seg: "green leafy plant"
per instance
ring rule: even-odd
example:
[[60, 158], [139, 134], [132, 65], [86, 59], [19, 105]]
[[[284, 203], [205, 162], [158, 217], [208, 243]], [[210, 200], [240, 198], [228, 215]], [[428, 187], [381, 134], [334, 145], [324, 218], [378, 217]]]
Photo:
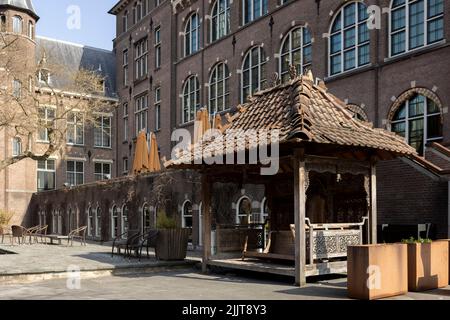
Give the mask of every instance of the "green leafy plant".
[[177, 227], [177, 222], [174, 218], [168, 217], [166, 213], [163, 211], [159, 211], [157, 217], [157, 228], [160, 229], [176, 229]]
[[430, 239], [424, 239], [419, 237], [418, 239], [413, 238], [415, 237], [411, 237], [408, 239], [402, 239], [402, 241], [400, 242], [407, 244], [417, 244], [415, 243], [425, 244], [432, 243], [432, 240]]
[[2, 210], [0, 210], [0, 227], [4, 227], [8, 225], [14, 214], [14, 213], [8, 211]]

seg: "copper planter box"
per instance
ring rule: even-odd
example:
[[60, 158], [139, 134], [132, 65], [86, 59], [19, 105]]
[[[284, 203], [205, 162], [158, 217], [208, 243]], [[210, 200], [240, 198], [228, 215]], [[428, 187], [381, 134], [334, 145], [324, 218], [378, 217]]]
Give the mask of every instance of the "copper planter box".
[[408, 290], [407, 263], [407, 246], [404, 244], [381, 244], [377, 245], [371, 245], [349, 246], [348, 251], [347, 270], [348, 276], [348, 296], [351, 298], [371, 300], [406, 294]]
[[444, 240], [445, 241], [433, 241], [432, 243], [424, 244], [408, 244], [408, 285], [409, 291], [424, 291], [444, 287], [448, 285], [449, 277], [449, 242]]
[[160, 260], [184, 260], [186, 257], [189, 235], [190, 229], [158, 229], [158, 234], [156, 246], [156, 257]]

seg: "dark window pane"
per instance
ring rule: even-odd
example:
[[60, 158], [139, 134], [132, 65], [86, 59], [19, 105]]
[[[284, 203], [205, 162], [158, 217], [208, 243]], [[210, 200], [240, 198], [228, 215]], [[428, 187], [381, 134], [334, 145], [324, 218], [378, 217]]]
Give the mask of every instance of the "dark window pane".
[[443, 136], [442, 131], [441, 119], [439, 115], [435, 115], [437, 116], [428, 117], [427, 122], [427, 138], [429, 139], [442, 137]]

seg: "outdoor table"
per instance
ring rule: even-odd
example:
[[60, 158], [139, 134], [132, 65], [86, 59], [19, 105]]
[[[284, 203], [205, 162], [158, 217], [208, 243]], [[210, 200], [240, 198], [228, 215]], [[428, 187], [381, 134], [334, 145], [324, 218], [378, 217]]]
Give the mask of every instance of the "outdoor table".
[[57, 240], [59, 245], [63, 244], [62, 243], [62, 240], [69, 240], [69, 237], [67, 236], [59, 235], [55, 234], [52, 234], [45, 236], [50, 239], [50, 244], [54, 244], [54, 240]]

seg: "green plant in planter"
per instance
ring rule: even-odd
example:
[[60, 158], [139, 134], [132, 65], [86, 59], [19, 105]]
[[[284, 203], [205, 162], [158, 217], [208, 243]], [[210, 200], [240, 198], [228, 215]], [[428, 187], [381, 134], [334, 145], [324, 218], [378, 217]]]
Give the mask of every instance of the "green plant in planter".
[[408, 239], [402, 239], [402, 241], [401, 242], [405, 244], [417, 244], [415, 243], [423, 244], [427, 244], [432, 243], [432, 240], [430, 239], [424, 239], [419, 237], [418, 239], [413, 238], [415, 237], [411, 237]]
[[159, 212], [157, 218], [157, 229], [174, 229], [178, 228], [177, 223], [175, 219], [167, 216], [167, 214], [163, 211], [161, 212]]

